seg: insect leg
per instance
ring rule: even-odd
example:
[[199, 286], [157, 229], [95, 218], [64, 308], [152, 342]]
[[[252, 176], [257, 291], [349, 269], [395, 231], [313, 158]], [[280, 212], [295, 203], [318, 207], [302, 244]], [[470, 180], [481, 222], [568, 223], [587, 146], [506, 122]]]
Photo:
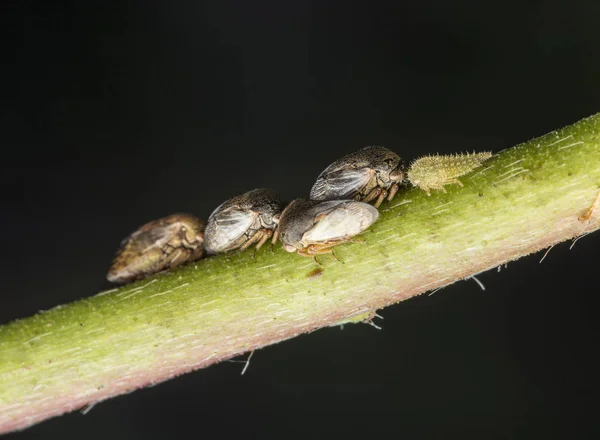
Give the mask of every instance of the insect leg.
[[316, 255], [313, 254], [308, 251], [308, 248], [303, 248], [305, 249], [298, 249], [297, 254], [300, 256], [305, 257], [309, 257], [313, 259], [315, 263], [319, 265], [320, 266], [322, 265], [318, 260]]
[[455, 184], [457, 184], [462, 187], [464, 186], [461, 181], [457, 178], [448, 178], [440, 182], [438, 182], [434, 185], [430, 185], [430, 188], [440, 190], [445, 193], [447, 192], [445, 188], [446, 185]]
[[330, 242], [326, 243], [309, 245], [306, 249], [307, 253], [314, 255], [318, 255], [331, 254], [336, 260], [341, 261], [337, 256], [333, 248], [338, 245], [347, 242], [351, 240], [342, 240], [340, 241]]
[[273, 231], [269, 229], [262, 229], [262, 236], [256, 245], [256, 250], [258, 251], [269, 239], [273, 234]]
[[278, 240], [279, 236], [279, 228], [277, 227], [274, 232], [272, 237], [271, 244], [271, 253], [274, 253], [274, 248]]
[[274, 246], [277, 242], [279, 238], [279, 228], [276, 228], [273, 234], [272, 239], [272, 245]]
[[331, 254], [338, 262], [342, 262], [342, 260], [340, 260], [334, 250], [335, 249], [331, 249]]
[[263, 235], [263, 229], [260, 229], [257, 231], [240, 246], [240, 251], [244, 251], [249, 247], [258, 242], [262, 239]]
[[332, 248], [337, 242], [335, 244], [329, 243], [317, 244], [313, 244], [309, 245], [306, 249], [306, 252], [311, 255], [318, 255], [327, 254], [332, 252]]
[[395, 196], [399, 189], [399, 184], [395, 183], [390, 187], [389, 192], [387, 199], [389, 201], [391, 201]]
[[183, 250], [184, 249], [177, 249], [177, 251], [176, 252], [169, 255], [169, 259], [168, 263], [167, 263], [169, 267], [174, 267], [178, 265], [178, 261], [181, 256], [182, 256], [186, 257], [188, 252]]
[[377, 187], [372, 190], [364, 197], [362, 201], [365, 203], [368, 203], [380, 196], [381, 192], [383, 191], [381, 187]]
[[388, 191], [386, 190], [382, 190], [377, 200], [374, 205], [375, 208], [379, 208], [379, 207], [388, 194]]

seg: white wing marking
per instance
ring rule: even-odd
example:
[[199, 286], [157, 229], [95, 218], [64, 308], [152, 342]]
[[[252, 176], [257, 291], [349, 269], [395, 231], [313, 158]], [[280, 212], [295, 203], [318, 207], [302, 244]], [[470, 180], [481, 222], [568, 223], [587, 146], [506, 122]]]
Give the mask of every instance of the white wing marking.
[[146, 244], [146, 247], [140, 252], [144, 253], [152, 249], [157, 247], [162, 249], [174, 236], [180, 229], [181, 225], [177, 222], [169, 225], [154, 227], [148, 231], [144, 231], [132, 237], [133, 239], [141, 244]]
[[214, 217], [215, 229], [216, 232], [212, 238], [211, 248], [218, 250], [225, 248], [243, 235], [255, 221], [256, 215], [253, 211], [242, 211], [232, 208], [215, 213]]
[[302, 240], [303, 244], [320, 243], [337, 240], [354, 236], [362, 232], [372, 225], [377, 219], [379, 214], [376, 208], [368, 204], [360, 202], [348, 201], [335, 208], [313, 227], [305, 233]]
[[311, 200], [322, 200], [352, 198], [369, 182], [373, 174], [373, 170], [369, 168], [362, 168], [360, 169], [352, 169], [336, 171], [319, 177], [311, 189], [310, 196]]

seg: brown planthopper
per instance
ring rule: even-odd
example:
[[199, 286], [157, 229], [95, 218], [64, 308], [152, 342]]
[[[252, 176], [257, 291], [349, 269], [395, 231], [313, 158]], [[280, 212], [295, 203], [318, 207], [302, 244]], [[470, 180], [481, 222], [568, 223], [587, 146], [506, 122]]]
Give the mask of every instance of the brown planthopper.
[[205, 233], [205, 246], [207, 253], [212, 254], [226, 252], [237, 249], [244, 250], [255, 244], [258, 250], [272, 236], [277, 226], [276, 222], [283, 208], [283, 203], [275, 191], [269, 189], [259, 188], [235, 197], [223, 203], [213, 211], [208, 220]]
[[313, 257], [320, 254], [333, 253], [333, 247], [342, 243], [351, 241], [353, 237], [370, 227], [377, 219], [379, 215], [378, 210], [369, 204], [352, 200], [342, 200], [320, 201], [301, 199], [296, 199], [287, 206], [281, 215], [278, 228], [274, 240], [279, 236], [285, 250], [289, 252], [296, 252], [300, 255]]
[[201, 258], [204, 254], [203, 239], [204, 223], [201, 219], [189, 214], [179, 213], [144, 224], [121, 242], [121, 246], [107, 275], [108, 281], [116, 283], [124, 283]]
[[471, 153], [451, 155], [437, 155], [425, 156], [415, 160], [410, 166], [407, 172], [407, 180], [414, 186], [424, 190], [429, 196], [432, 189], [446, 191], [444, 186], [450, 184], [457, 184], [463, 186], [458, 177], [462, 176], [481, 166], [484, 162], [492, 157], [492, 152], [481, 152], [479, 153]]
[[386, 148], [379, 146], [368, 146], [354, 153], [344, 156], [327, 167], [318, 177], [310, 192], [310, 200], [331, 200], [352, 199], [368, 203], [374, 200], [374, 206], [378, 208], [385, 198], [390, 200], [395, 196], [400, 184], [405, 178], [404, 163], [398, 155]]

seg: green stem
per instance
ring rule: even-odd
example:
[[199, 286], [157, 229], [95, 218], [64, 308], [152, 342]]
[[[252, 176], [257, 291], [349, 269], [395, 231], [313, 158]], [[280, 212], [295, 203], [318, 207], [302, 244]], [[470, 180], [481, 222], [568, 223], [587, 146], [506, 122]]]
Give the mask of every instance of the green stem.
[[382, 206], [380, 219], [363, 237], [366, 242], [341, 245], [336, 252], [342, 263], [328, 256], [319, 257], [323, 265], [319, 269], [312, 260], [287, 253], [278, 246], [273, 254], [267, 246], [253, 257], [251, 252], [205, 259], [169, 273], [165, 273], [24, 319], [0, 326], [0, 432], [18, 429], [91, 403], [134, 390], [324, 326], [364, 319], [380, 308], [473, 275], [600, 227], [600, 216], [594, 215], [588, 222], [577, 219], [590, 207], [600, 188], [600, 113], [573, 125], [497, 154], [480, 169], [461, 179], [465, 187], [450, 186], [447, 193], [436, 192], [430, 196], [414, 188], [398, 194], [392, 203]]

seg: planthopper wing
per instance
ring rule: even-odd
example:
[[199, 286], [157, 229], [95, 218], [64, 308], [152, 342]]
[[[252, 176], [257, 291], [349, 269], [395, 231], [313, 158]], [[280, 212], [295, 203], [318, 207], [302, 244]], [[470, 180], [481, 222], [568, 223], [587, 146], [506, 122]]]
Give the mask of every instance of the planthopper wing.
[[145, 274], [155, 272], [164, 268], [165, 254], [163, 251], [165, 246], [178, 232], [182, 226], [178, 223], [165, 224], [158, 221], [154, 221], [145, 225], [133, 233], [124, 240], [111, 266], [107, 275], [107, 279], [112, 282], [121, 283], [133, 280]]
[[211, 215], [205, 234], [205, 245], [207, 249], [212, 252], [220, 252], [227, 251], [229, 247], [237, 241], [252, 225], [256, 219], [257, 214], [249, 210], [242, 210], [233, 207], [220, 210], [217, 208]]
[[330, 211], [320, 214], [321, 218], [314, 226], [303, 235], [302, 241], [305, 245], [335, 241], [354, 236], [362, 232], [372, 225], [377, 219], [379, 214], [378, 210], [372, 206], [366, 203], [346, 200], [347, 201], [338, 201], [337, 205], [333, 207], [328, 207]]
[[320, 175], [310, 191], [310, 200], [319, 200], [350, 199], [357, 195], [362, 188], [366, 186], [374, 173], [371, 168], [366, 167], [357, 169], [343, 169], [327, 173], [327, 170]]
[[149, 223], [130, 235], [123, 243], [124, 250], [126, 250], [132, 254], [142, 254], [149, 251], [154, 248], [163, 248], [179, 231], [182, 226], [178, 223], [164, 224], [158, 225]]

